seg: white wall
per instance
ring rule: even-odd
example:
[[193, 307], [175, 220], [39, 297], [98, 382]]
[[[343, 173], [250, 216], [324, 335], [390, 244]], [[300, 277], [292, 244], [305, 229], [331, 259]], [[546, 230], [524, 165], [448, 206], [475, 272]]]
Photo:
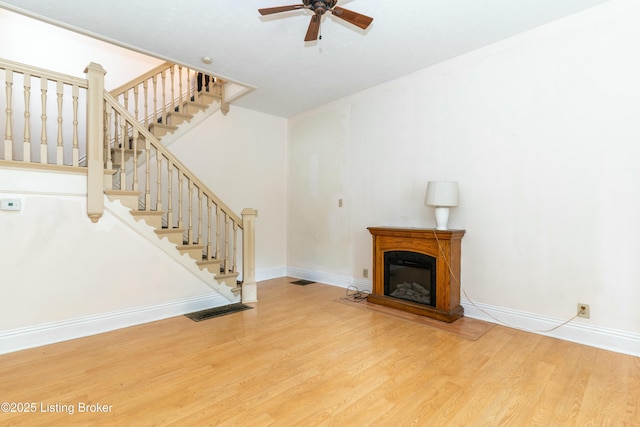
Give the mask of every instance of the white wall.
[[[371, 268], [371, 239], [367, 226], [399, 226], [434, 227], [433, 210], [423, 205], [427, 180], [459, 180], [461, 205], [451, 211], [450, 228], [466, 229], [462, 255], [462, 284], [473, 300], [496, 312], [501, 311], [515, 321], [568, 319], [575, 313], [578, 302], [591, 304], [591, 319], [573, 321], [591, 327], [632, 334], [634, 341], [640, 337], [640, 285], [640, 171], [639, 167], [640, 59], [636, 53], [640, 32], [640, 4], [630, 0], [613, 1], [295, 117], [289, 122], [289, 268], [320, 278], [333, 278], [340, 284], [361, 281], [362, 268]], [[338, 208], [337, 199], [344, 198], [344, 208]]]
[[[0, 353], [49, 342], [49, 336], [30, 337], [36, 332], [67, 339], [187, 312], [228, 302], [199, 278], [171, 258], [166, 253], [108, 212], [95, 224], [88, 219], [86, 212], [86, 176], [43, 172], [14, 170], [3, 167], [0, 171], [0, 199], [20, 200], [21, 211], [0, 211], [0, 259], [2, 263], [0, 310]], [[66, 333], [59, 333], [63, 323]]]
[[110, 44], [0, 8], [0, 41], [0, 57], [9, 60], [79, 77], [85, 77], [84, 70], [90, 62], [100, 63], [107, 72], [105, 79], [105, 88], [109, 90], [119, 86], [160, 64], [164, 61], [144, 55]]
[[226, 204], [239, 215], [244, 208], [253, 208], [259, 210], [256, 222], [256, 279], [261, 280], [286, 275], [286, 238], [287, 228], [286, 205], [286, 119], [233, 106], [225, 117], [219, 111], [188, 132], [168, 148]]

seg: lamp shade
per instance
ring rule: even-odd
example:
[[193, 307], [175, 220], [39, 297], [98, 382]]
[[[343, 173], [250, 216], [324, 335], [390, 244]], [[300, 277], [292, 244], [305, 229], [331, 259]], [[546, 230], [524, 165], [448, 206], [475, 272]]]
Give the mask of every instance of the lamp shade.
[[445, 207], [452, 207], [458, 205], [458, 183], [454, 181], [428, 181], [425, 203], [425, 205]]

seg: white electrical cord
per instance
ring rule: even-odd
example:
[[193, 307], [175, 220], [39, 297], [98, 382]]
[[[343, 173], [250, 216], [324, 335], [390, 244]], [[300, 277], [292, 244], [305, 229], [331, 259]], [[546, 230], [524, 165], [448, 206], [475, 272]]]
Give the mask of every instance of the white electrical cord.
[[577, 313], [572, 317], [564, 322], [549, 329], [543, 330], [531, 330], [515, 326], [499, 319], [478, 306], [469, 296], [457, 277], [453, 272], [451, 266], [438, 238], [436, 231], [433, 231], [434, 235], [438, 245], [440, 252], [444, 258], [451, 276], [459, 287], [467, 299], [474, 307], [494, 320], [499, 324], [515, 329], [527, 332], [540, 333], [551, 332], [569, 323], [578, 317], [579, 313]]

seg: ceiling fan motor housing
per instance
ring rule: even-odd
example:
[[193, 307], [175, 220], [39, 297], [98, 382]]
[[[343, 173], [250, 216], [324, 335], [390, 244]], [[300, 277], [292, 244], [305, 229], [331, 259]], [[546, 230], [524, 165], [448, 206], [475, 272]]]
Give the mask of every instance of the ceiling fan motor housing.
[[332, 9], [336, 4], [338, 0], [305, 0], [304, 4], [309, 7], [312, 11], [318, 15], [322, 15], [326, 12]]

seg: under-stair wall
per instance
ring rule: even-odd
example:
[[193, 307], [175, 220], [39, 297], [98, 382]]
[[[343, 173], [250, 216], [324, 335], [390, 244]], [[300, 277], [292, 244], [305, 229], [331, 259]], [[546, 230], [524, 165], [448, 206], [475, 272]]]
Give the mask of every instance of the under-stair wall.
[[20, 211], [0, 211], [0, 258], [3, 264], [2, 295], [0, 302], [0, 354], [21, 349], [84, 336], [226, 304], [230, 302], [194, 273], [172, 259], [166, 252], [125, 224], [107, 209], [98, 224], [92, 223], [86, 215], [86, 174], [43, 171], [29, 169], [1, 167], [0, 172], [0, 198], [20, 201]]

